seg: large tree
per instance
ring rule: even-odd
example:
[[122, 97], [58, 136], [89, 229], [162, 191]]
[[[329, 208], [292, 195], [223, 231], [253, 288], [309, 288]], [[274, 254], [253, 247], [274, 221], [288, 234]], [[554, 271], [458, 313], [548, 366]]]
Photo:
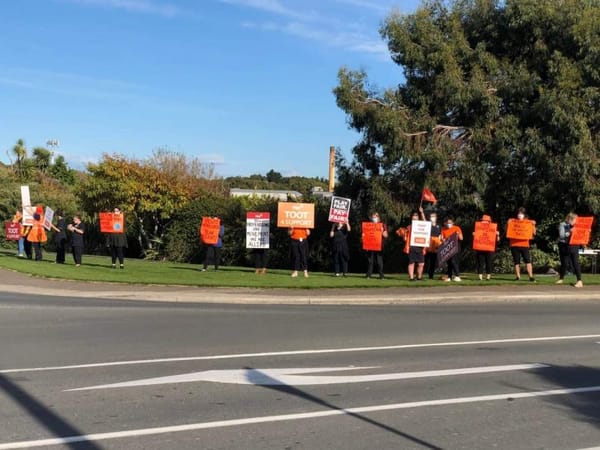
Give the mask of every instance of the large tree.
[[371, 85], [365, 72], [342, 68], [339, 73], [339, 84], [334, 91], [338, 106], [346, 112], [349, 126], [361, 133], [363, 139], [353, 148], [353, 160], [349, 163], [339, 158], [341, 189], [357, 198], [357, 207], [383, 209], [395, 219], [400, 219], [418, 204], [421, 190], [426, 184], [436, 193], [443, 207], [467, 221], [484, 211], [503, 221], [523, 204], [545, 226], [570, 210], [586, 213], [600, 212], [600, 162], [598, 157], [600, 117], [600, 3], [595, 0], [463, 0], [459, 1], [427, 1], [410, 15], [390, 14], [380, 30], [398, 70], [399, 86], [382, 91]]

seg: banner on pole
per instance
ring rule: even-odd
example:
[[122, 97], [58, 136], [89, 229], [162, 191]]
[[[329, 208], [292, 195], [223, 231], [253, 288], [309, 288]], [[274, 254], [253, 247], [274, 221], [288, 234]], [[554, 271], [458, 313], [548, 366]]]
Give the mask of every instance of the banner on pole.
[[270, 242], [270, 212], [247, 212], [246, 219], [246, 249], [268, 249]]
[[122, 213], [104, 212], [99, 213], [100, 229], [101, 233], [124, 233], [124, 214]]
[[199, 230], [201, 242], [208, 245], [214, 245], [218, 243], [219, 237], [220, 226], [221, 222], [219, 218], [207, 217], [203, 217], [201, 223], [200, 230]]
[[362, 222], [362, 246], [363, 250], [370, 251], [382, 251], [383, 231], [383, 223], [366, 222]]
[[410, 241], [409, 246], [422, 247], [426, 248], [430, 246], [431, 234], [431, 221], [426, 221], [414, 220], [411, 222]]
[[21, 203], [23, 208], [22, 213], [23, 216], [22, 221], [23, 225], [33, 225], [34, 220], [33, 217], [33, 210], [31, 207], [30, 192], [28, 184], [21, 186]]
[[479, 221], [476, 222], [473, 237], [473, 249], [477, 251], [484, 251], [493, 252], [496, 250], [497, 234], [497, 223]]
[[335, 223], [347, 223], [349, 219], [351, 199], [340, 197], [333, 196], [331, 202], [328, 221]]
[[457, 254], [458, 254], [459, 250], [459, 245], [458, 232], [454, 232], [448, 239], [444, 240], [439, 248], [437, 256], [438, 265], [441, 265]]
[[311, 229], [314, 228], [314, 203], [309, 203], [279, 202], [278, 205], [277, 226], [285, 228], [307, 228]]

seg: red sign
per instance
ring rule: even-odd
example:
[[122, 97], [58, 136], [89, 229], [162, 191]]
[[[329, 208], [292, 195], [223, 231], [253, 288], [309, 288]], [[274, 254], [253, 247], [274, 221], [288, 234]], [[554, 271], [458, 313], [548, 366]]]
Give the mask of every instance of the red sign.
[[5, 239], [7, 240], [18, 241], [21, 237], [21, 227], [20, 223], [16, 222], [5, 222]]
[[202, 243], [209, 245], [214, 245], [218, 243], [219, 237], [220, 225], [221, 223], [219, 218], [207, 217], [203, 217], [202, 220], [199, 232]]
[[569, 245], [580, 246], [585, 246], [589, 244], [591, 237], [591, 229], [593, 224], [594, 218], [593, 216], [589, 217], [583, 217], [577, 216], [574, 226], [571, 231], [571, 235]]
[[119, 213], [101, 212], [100, 214], [99, 212], [100, 230], [103, 233], [124, 233], [124, 213]]
[[475, 228], [473, 236], [473, 249], [477, 251], [484, 251], [493, 252], [496, 250], [497, 234], [497, 224], [494, 223], [479, 221], [475, 223]]
[[383, 223], [366, 222], [362, 222], [362, 246], [364, 250], [371, 251], [382, 251], [383, 229]]

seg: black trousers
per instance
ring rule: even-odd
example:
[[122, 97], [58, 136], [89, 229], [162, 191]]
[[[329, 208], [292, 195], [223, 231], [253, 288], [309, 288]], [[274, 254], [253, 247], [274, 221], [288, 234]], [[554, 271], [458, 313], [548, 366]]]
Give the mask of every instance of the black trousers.
[[425, 263], [427, 272], [429, 279], [433, 279], [434, 277], [435, 271], [437, 264], [437, 253], [432, 252], [428, 252], [425, 256]]
[[457, 255], [452, 256], [447, 262], [448, 269], [447, 274], [449, 278], [455, 277], [459, 277], [460, 275], [459, 263], [460, 259], [460, 254], [455, 254]]
[[254, 249], [253, 251], [254, 255], [255, 267], [257, 269], [267, 268], [268, 254], [268, 249]]
[[373, 273], [374, 266], [376, 263], [379, 273], [380, 277], [384, 277], [383, 262], [383, 255], [381, 251], [367, 251], [367, 256], [368, 266], [366, 275], [370, 277]]
[[493, 252], [483, 251], [476, 251], [477, 259], [477, 273], [481, 275], [484, 273], [491, 274], [493, 270]]
[[42, 259], [42, 250], [41, 243], [39, 242], [35, 242], [30, 244], [32, 245], [35, 255], [35, 261], [41, 261]]
[[82, 262], [83, 248], [83, 246], [73, 246], [72, 249], [73, 257], [75, 264], [81, 264]]
[[221, 247], [206, 246], [206, 253], [204, 262], [203, 266], [205, 270], [210, 263], [214, 264], [215, 270], [218, 270], [220, 264], [221, 252]]
[[340, 273], [347, 274], [348, 270], [349, 257], [349, 253], [348, 249], [340, 248], [334, 248], [333, 252], [334, 270], [335, 273], [338, 274]]
[[66, 250], [66, 238], [64, 239], [60, 239], [56, 241], [56, 263], [60, 264], [64, 264], [65, 262]]
[[115, 265], [118, 258], [120, 265], [124, 265], [124, 248], [120, 246], [112, 246], [110, 247], [111, 253], [111, 261], [113, 265]]
[[32, 259], [32, 243], [25, 238], [24, 243], [24, 249], [27, 259]]
[[563, 279], [570, 265], [579, 282], [581, 279], [581, 268], [579, 262], [579, 246], [572, 246], [567, 244], [559, 245], [559, 252], [561, 264], [559, 274], [561, 279]]
[[303, 271], [308, 270], [308, 241], [304, 240], [300, 241], [301, 240], [291, 239], [291, 250], [292, 258], [293, 270], [298, 271]]

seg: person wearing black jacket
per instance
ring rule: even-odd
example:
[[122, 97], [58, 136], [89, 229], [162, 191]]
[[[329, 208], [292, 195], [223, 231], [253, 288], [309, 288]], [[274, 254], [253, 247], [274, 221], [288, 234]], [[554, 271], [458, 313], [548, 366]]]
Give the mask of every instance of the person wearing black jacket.
[[55, 262], [58, 264], [65, 264], [66, 244], [67, 239], [66, 232], [66, 224], [63, 215], [62, 211], [58, 210], [56, 213], [57, 221], [56, 227], [52, 224], [49, 226], [55, 231], [54, 238], [56, 249], [56, 258]]
[[71, 243], [74, 261], [76, 266], [78, 267], [81, 265], [84, 245], [84, 240], [85, 226], [78, 214], [73, 217], [73, 223], [68, 225], [67, 229], [72, 233], [71, 238]]

